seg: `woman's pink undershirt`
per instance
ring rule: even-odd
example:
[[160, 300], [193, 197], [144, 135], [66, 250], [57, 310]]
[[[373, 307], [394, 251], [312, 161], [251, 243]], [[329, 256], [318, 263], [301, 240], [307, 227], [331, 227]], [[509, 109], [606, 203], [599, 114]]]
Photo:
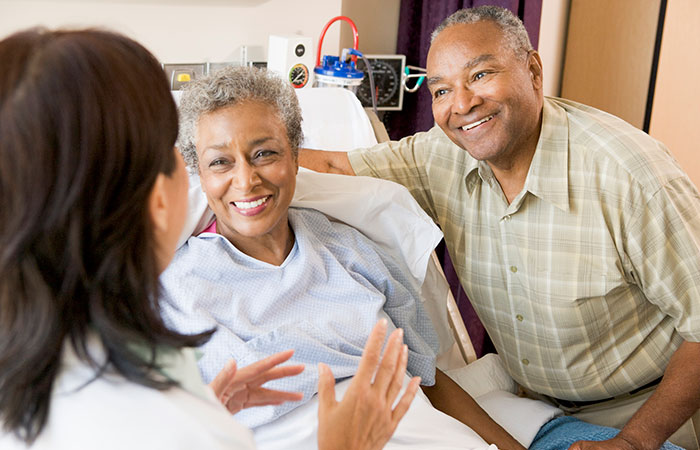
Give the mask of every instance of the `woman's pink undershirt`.
[[212, 233], [216, 233], [216, 220], [214, 220], [210, 226], [209, 226], [199, 234], [207, 232]]

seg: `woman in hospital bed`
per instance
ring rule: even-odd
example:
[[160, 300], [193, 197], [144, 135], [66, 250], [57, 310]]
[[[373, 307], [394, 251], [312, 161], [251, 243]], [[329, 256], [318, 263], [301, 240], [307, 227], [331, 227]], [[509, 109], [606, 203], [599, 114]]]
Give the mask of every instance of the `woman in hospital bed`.
[[[338, 381], [352, 376], [357, 369], [363, 343], [377, 318], [389, 318], [391, 326], [402, 327], [408, 348], [408, 370], [412, 376], [420, 376], [432, 401], [440, 408], [444, 399], [460, 405], [459, 418], [490, 442], [507, 449], [521, 447], [476, 404], [474, 400], [441, 372], [435, 373], [436, 336], [430, 320], [417, 299], [419, 287], [402, 268], [354, 228], [332, 221], [316, 210], [289, 207], [294, 194], [297, 171], [297, 151], [302, 141], [301, 114], [295, 94], [288, 84], [266, 72], [248, 67], [224, 70], [189, 84], [181, 99], [181, 131], [178, 145], [191, 171], [197, 172], [216, 220], [205, 233], [189, 239], [177, 253], [171, 266], [161, 276], [166, 301], [163, 312], [167, 324], [183, 333], [197, 333], [217, 326], [217, 331], [203, 347], [199, 366], [205, 381], [211, 381], [231, 358], [244, 365], [270, 354], [292, 348], [296, 351], [291, 361], [307, 365], [303, 374], [269, 383], [273, 389], [303, 392], [303, 401], [243, 410], [235, 418], [255, 430], [258, 446], [297, 448], [314, 443], [314, 421], [318, 362], [328, 363]], [[484, 448], [489, 446], [474, 431], [432, 407], [425, 397], [419, 397], [415, 401], [388, 446], [424, 448]]]
[[[56, 450], [115, 449], [254, 449], [252, 433], [236, 422], [202, 382], [190, 346], [201, 344], [210, 334], [187, 336], [168, 330], [160, 317], [158, 275], [173, 256], [187, 209], [187, 172], [174, 146], [178, 128], [176, 108], [160, 65], [146, 49], [124, 36], [93, 30], [54, 32], [30, 29], [0, 41], [0, 289], [0, 448], [6, 450], [31, 448]], [[357, 375], [342, 402], [333, 400], [333, 376], [325, 369], [321, 385], [319, 449], [376, 450], [386, 442], [409, 405], [418, 384], [399, 395], [406, 364], [398, 331], [391, 334], [383, 358], [379, 355], [387, 326], [380, 323], [373, 331]], [[286, 396], [255, 387], [261, 380], [283, 376], [289, 369], [275, 367], [288, 353], [236, 371], [227, 369], [213, 386], [264, 403]]]

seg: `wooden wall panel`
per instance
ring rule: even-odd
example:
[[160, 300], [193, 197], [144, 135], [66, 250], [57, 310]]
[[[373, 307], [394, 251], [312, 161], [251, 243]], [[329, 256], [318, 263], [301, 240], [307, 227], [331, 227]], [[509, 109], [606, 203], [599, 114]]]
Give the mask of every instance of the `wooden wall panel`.
[[700, 188], [700, 26], [700, 2], [696, 0], [669, 0], [667, 7], [657, 75], [657, 79], [649, 132], [652, 136], [666, 144], [698, 188]]
[[572, 0], [571, 5], [561, 93], [562, 97], [590, 105], [618, 116], [641, 129], [643, 127], [660, 5], [661, 0]]

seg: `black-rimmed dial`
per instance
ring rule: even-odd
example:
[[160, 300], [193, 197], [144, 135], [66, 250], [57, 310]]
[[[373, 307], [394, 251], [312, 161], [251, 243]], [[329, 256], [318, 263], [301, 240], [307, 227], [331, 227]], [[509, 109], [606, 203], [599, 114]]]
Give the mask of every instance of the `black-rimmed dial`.
[[[388, 105], [400, 87], [400, 77], [395, 68], [389, 63], [379, 60], [374, 60], [370, 59], [370, 63], [372, 68], [374, 78], [375, 90], [377, 93], [377, 105]], [[365, 77], [356, 94], [364, 106], [372, 104], [371, 92], [368, 71], [363, 66], [363, 72], [365, 73]]]

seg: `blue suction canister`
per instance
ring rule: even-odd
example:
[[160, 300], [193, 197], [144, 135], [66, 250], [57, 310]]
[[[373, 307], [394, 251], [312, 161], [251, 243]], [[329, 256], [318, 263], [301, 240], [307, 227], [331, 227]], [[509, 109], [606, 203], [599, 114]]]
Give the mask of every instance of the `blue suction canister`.
[[364, 73], [356, 68], [355, 62], [344, 56], [347, 55], [347, 49], [344, 49], [342, 58], [331, 55], [324, 55], [322, 59], [322, 63], [314, 68], [315, 80], [314, 87], [339, 87], [348, 89], [355, 93], [361, 84], [364, 77]]

